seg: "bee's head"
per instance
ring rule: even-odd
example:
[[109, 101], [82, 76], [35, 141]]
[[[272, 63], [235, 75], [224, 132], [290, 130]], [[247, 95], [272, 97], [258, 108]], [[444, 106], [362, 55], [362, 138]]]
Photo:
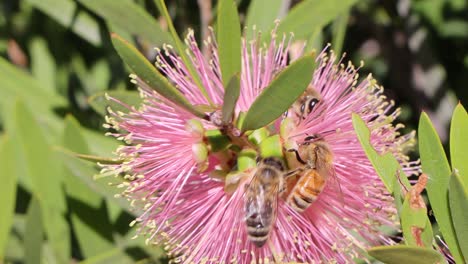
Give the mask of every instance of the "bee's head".
[[300, 111], [303, 115], [309, 114], [314, 110], [315, 106], [319, 103], [319, 99], [316, 99], [318, 98], [308, 96], [305, 101], [301, 104]]
[[260, 161], [264, 164], [273, 167], [281, 171], [284, 171], [284, 165], [282, 161], [278, 158], [272, 157], [268, 157], [270, 158], [265, 158], [262, 160]]

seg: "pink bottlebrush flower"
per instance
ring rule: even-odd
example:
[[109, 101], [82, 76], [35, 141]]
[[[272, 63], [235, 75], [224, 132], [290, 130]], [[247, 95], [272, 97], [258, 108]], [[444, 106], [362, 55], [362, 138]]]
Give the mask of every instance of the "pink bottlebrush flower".
[[[321, 134], [333, 151], [336, 183], [328, 184], [315, 202], [302, 213], [296, 212], [282, 197], [278, 198], [277, 215], [266, 244], [259, 248], [249, 241], [246, 230], [244, 206], [245, 189], [256, 169], [249, 170], [234, 191], [226, 192], [224, 178], [212, 176], [216, 170], [234, 170], [235, 155], [213, 152], [206, 140], [205, 132], [217, 128], [207, 120], [199, 119], [156, 93], [135, 77], [144, 98], [143, 105], [138, 109], [128, 106], [130, 110], [128, 114], [110, 112], [106, 125], [116, 130], [109, 134], [126, 142], [117, 152], [126, 162], [118, 165], [105, 165], [103, 173], [123, 175], [127, 181], [119, 186], [125, 189], [122, 193], [141, 214], [132, 224], [138, 224], [138, 235], [146, 236], [148, 244], [163, 245], [175, 262], [202, 263], [332, 262], [349, 262], [356, 258], [365, 258], [362, 253], [369, 246], [392, 243], [391, 238], [380, 230], [382, 226], [398, 229], [393, 201], [368, 160], [357, 139], [352, 126], [351, 114], [356, 113], [365, 119], [372, 132], [371, 142], [379, 152], [390, 151], [400, 160], [407, 172], [412, 173], [418, 170], [417, 164], [410, 162], [402, 149], [411, 144], [412, 135], [399, 136], [398, 127], [391, 124], [399, 112], [391, 112], [392, 105], [382, 95], [382, 90], [370, 77], [357, 84], [357, 71], [351, 64], [346, 67], [336, 63], [334, 53], [321, 53], [317, 59], [318, 65], [311, 84], [320, 94], [320, 101], [312, 112], [304, 118], [290, 114], [294, 124], [283, 136], [285, 143], [298, 146], [307, 135]], [[287, 64], [288, 41], [285, 37], [278, 43], [274, 36], [269, 45], [262, 47], [258, 40], [249, 41], [243, 40], [241, 84], [240, 96], [236, 108], [236, 114], [247, 111], [257, 96]], [[216, 43], [212, 39], [205, 42], [211, 52], [211, 61], [204, 60], [191, 31], [187, 39], [190, 57], [203, 84], [214, 105], [222, 105], [224, 90], [220, 76]], [[207, 105], [207, 101], [195, 84], [182, 60], [167, 48], [158, 56], [156, 65], [193, 105]], [[277, 129], [271, 134], [279, 134], [279, 117]]]

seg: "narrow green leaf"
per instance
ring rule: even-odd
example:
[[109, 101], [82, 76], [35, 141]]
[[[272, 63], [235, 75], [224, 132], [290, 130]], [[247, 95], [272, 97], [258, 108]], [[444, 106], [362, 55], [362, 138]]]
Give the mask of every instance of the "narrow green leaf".
[[[353, 125], [354, 129], [361, 144], [367, 156], [372, 164], [374, 168], [386, 187], [389, 192], [394, 193], [393, 185], [399, 165], [395, 158], [389, 153], [383, 155], [379, 155], [372, 146], [370, 142], [370, 133], [369, 129], [363, 119], [357, 114], [353, 113], [352, 117]], [[404, 176], [401, 180], [407, 179]]]
[[117, 192], [115, 186], [116, 185], [121, 184], [123, 180], [119, 178], [108, 177], [104, 180], [94, 180], [93, 176], [99, 173], [95, 166], [91, 166], [88, 162], [85, 162], [79, 159], [72, 155], [66, 153], [62, 153], [65, 155], [60, 155], [60, 159], [69, 171], [83, 183], [96, 193], [103, 197], [108, 201], [114, 203], [131, 214], [137, 216], [141, 213], [137, 211], [129, 205], [127, 200], [123, 198], [119, 198], [115, 197]]
[[411, 196], [407, 195], [404, 201], [400, 215], [401, 219], [401, 225], [406, 244], [410, 246], [418, 246], [417, 241], [412, 231], [412, 228], [419, 228], [422, 230], [421, 237], [421, 242], [428, 248], [432, 248], [432, 239], [433, 241], [432, 229], [430, 221], [427, 216], [427, 208], [411, 208], [410, 203], [410, 197]]
[[462, 263], [461, 254], [457, 244], [450, 214], [448, 196], [447, 192], [449, 183], [449, 179], [451, 172], [446, 156], [439, 138], [427, 114], [423, 112], [420, 118], [418, 131], [419, 133], [419, 149], [421, 157], [422, 168], [423, 172], [427, 174], [429, 180], [426, 187], [429, 200], [440, 230], [445, 240], [449, 247], [452, 254], [457, 262]]
[[315, 64], [313, 55], [307, 55], [294, 62], [282, 71], [263, 91], [254, 102], [246, 114], [245, 119], [242, 124], [242, 131], [254, 130], [268, 124], [283, 114], [304, 91], [306, 89], [312, 78], [312, 77]]
[[[89, 153], [89, 148], [87, 143], [82, 135], [82, 129], [79, 123], [73, 116], [70, 115], [65, 118], [65, 126], [63, 131], [62, 140], [63, 147], [53, 148], [56, 150], [62, 151], [68, 155], [72, 155], [78, 151], [82, 153]], [[96, 194], [92, 192], [88, 192], [89, 188], [83, 188], [81, 181], [77, 180], [76, 176], [73, 175], [73, 171], [67, 170], [66, 172], [67, 176], [65, 179], [65, 186], [67, 195], [75, 199], [83, 201], [83, 205], [84, 204], [90, 205], [94, 207], [99, 207], [101, 203], [101, 200], [94, 197]]]
[[[393, 194], [395, 204], [398, 214], [400, 217], [401, 219], [401, 213], [403, 206], [404, 199], [405, 197], [403, 196], [402, 187], [400, 184], [399, 178], [398, 177], [394, 177], [393, 182], [393, 189], [392, 196]], [[402, 172], [400, 172], [400, 175], [404, 173]], [[406, 175], [403, 176], [406, 177]]]
[[[165, 19], [179, 54], [179, 55], [187, 68], [193, 80], [197, 85], [197, 86], [210, 104], [213, 104], [208, 94], [201, 81], [199, 75], [196, 71], [193, 64], [189, 58], [186, 53], [186, 47], [180, 39], [176, 31], [166, 6], [164, 0], [155, 0], [155, 2], [159, 11]], [[188, 44], [191, 45], [191, 43]]]
[[3, 135], [0, 142], [0, 173], [2, 181], [0, 185], [0, 256], [0, 260], [4, 259], [5, 253], [4, 251], [7, 243], [10, 232], [12, 226], [16, 200], [16, 194], [17, 172], [14, 166], [15, 163], [14, 158], [14, 146], [10, 138], [4, 135]]
[[34, 192], [40, 202], [52, 206], [61, 212], [66, 212], [66, 207], [61, 186], [61, 179], [57, 172], [58, 167], [55, 161], [46, 137], [43, 133], [38, 122], [26, 106], [21, 102], [16, 102], [14, 110], [15, 130], [10, 132], [15, 134], [15, 143], [21, 152], [22, 156], [28, 175], [31, 179], [35, 188]]
[[88, 98], [88, 102], [95, 111], [103, 116], [107, 115], [107, 107], [110, 107], [114, 112], [120, 111], [125, 113], [129, 113], [129, 109], [121, 104], [116, 102], [112, 100], [108, 100], [107, 97], [113, 98], [125, 104], [130, 107], [135, 107], [137, 110], [141, 104], [143, 100], [137, 91], [117, 90], [119, 91], [100, 92], [93, 95]]
[[[0, 57], [0, 80], [3, 82], [0, 90], [0, 106], [3, 111], [0, 111], [0, 114], [8, 131], [9, 127], [14, 127], [14, 112], [12, 104], [19, 98], [34, 110], [34, 113], [38, 118], [43, 126], [44, 134], [48, 134], [48, 139], [59, 139], [61, 134], [62, 127], [60, 118], [54, 114], [53, 109], [64, 107], [66, 104], [66, 100], [55, 93], [52, 93], [40, 83], [25, 72], [17, 68], [4, 59]], [[102, 133], [94, 131], [88, 129], [84, 129], [84, 136], [91, 149], [91, 153], [99, 155], [107, 155], [117, 148], [118, 144], [117, 141], [109, 137], [105, 137]], [[27, 177], [19, 177], [22, 178], [29, 178]], [[12, 138], [14, 134], [11, 134]], [[21, 173], [23, 176], [25, 173]]]
[[98, 22], [89, 14], [82, 9], [80, 9], [75, 1], [71, 0], [62, 0], [58, 1], [54, 0], [28, 0], [29, 3], [49, 16], [65, 27], [71, 29], [75, 33], [93, 45], [98, 46], [102, 44], [101, 36]]
[[344, 41], [347, 27], [349, 18], [349, 10], [345, 10], [341, 15], [336, 18], [333, 24], [333, 25], [332, 48], [336, 54], [341, 54]]
[[237, 73], [241, 72], [241, 31], [238, 12], [237, 11], [237, 6], [233, 0], [221, 0], [218, 5], [217, 32], [218, 54], [221, 71], [221, 74], [224, 86], [227, 87], [231, 77]]
[[[13, 259], [19, 259], [24, 260], [26, 259], [25, 254], [25, 242], [27, 242], [23, 239], [25, 236], [25, 229], [27, 216], [27, 212], [26, 214], [15, 214], [13, 219], [13, 223], [7, 245], [5, 251], [4, 259], [12, 260]], [[28, 208], [31, 201], [24, 201], [25, 203], [23, 207], [27, 206]]]
[[279, 26], [277, 34], [280, 36], [284, 33], [288, 34], [290, 32], [294, 33], [295, 38], [300, 39], [307, 39], [317, 28], [321, 28], [325, 26], [351, 7], [358, 0], [331, 0], [327, 1], [315, 0], [305, 0], [293, 7], [286, 17], [282, 21]]
[[8, 102], [14, 101], [15, 98], [19, 97], [24, 100], [37, 111], [44, 113], [48, 111], [50, 107], [61, 107], [66, 104], [66, 100], [45, 87], [39, 82], [24, 71], [21, 70], [16, 67], [3, 58], [0, 57], [0, 80], [2, 80], [2, 89], [0, 89], [0, 104], [4, 104]]
[[14, 114], [15, 125], [14, 130], [10, 132], [15, 134], [15, 143], [18, 147], [19, 156], [23, 162], [25, 171], [31, 180], [33, 193], [40, 203], [44, 218], [43, 220], [47, 234], [57, 260], [61, 262], [65, 262], [69, 260], [70, 248], [70, 236], [67, 223], [64, 217], [66, 210], [65, 198], [62, 187], [63, 180], [60, 172], [60, 168], [52, 151], [47, 138], [42, 132], [40, 125], [26, 106], [21, 103], [16, 103]]
[[171, 101], [184, 108], [188, 111], [199, 117], [203, 118], [205, 114], [195, 109], [181, 93], [160, 73], [156, 69], [136, 48], [132, 46], [125, 40], [116, 34], [112, 34], [112, 43], [122, 59], [136, 74], [141, 81], [137, 84], [153, 89], [166, 98]]
[[25, 249], [25, 264], [35, 264], [39, 262], [42, 258], [42, 248], [44, 232], [43, 229], [43, 223], [42, 221], [43, 217], [41, 211], [40, 203], [37, 198], [33, 197], [29, 205], [29, 206], [26, 218], [25, 235], [24, 245]]
[[72, 56], [71, 62], [71, 69], [68, 70], [76, 73], [76, 77], [81, 84], [85, 94], [94, 94], [106, 90], [111, 77], [109, 63], [106, 59], [101, 59], [95, 63], [94, 63], [90, 69], [82, 54], [77, 53]]
[[320, 50], [322, 50], [325, 45], [324, 42], [324, 33], [321, 28], [319, 28], [315, 30], [306, 41], [306, 46], [304, 50], [304, 52], [310, 52]]
[[468, 134], [468, 115], [466, 111], [462, 105], [458, 104], [453, 114], [451, 123], [450, 132], [450, 149], [452, 168], [458, 170], [460, 176], [464, 186], [468, 186], [468, 140], [465, 139]]
[[[153, 247], [149, 247], [145, 245], [144, 240], [140, 237], [136, 239], [132, 239], [135, 233], [135, 230], [130, 230], [126, 236], [121, 238], [121, 241], [117, 241], [119, 246], [109, 250], [103, 251], [98, 255], [91, 258], [87, 258], [79, 264], [108, 264], [119, 263], [125, 264], [142, 263], [147, 263], [162, 264], [167, 263], [164, 252], [161, 248]], [[142, 258], [137, 261], [131, 258], [127, 252], [133, 250], [137, 250], [141, 252]]]
[[164, 44], [173, 44], [172, 38], [167, 32], [163, 30], [157, 22], [156, 18], [154, 18], [142, 8], [132, 1], [126, 0], [115, 1], [113, 0], [101, 0], [97, 1], [91, 0], [77, 0], [82, 4], [103, 18], [108, 23], [126, 31], [131, 34], [137, 35], [138, 37], [146, 39], [154, 45], [161, 46]]
[[420, 247], [409, 246], [399, 245], [394, 246], [382, 246], [374, 247], [368, 250], [369, 255], [384, 263], [389, 264], [400, 264], [404, 263], [419, 264], [436, 264], [447, 263], [444, 257], [433, 249], [429, 249]]
[[86, 141], [90, 149], [90, 153], [92, 153], [98, 156], [107, 156], [115, 150], [119, 146], [120, 142], [111, 137], [108, 137], [102, 134], [102, 132], [97, 131], [84, 128], [82, 130], [82, 134]]
[[240, 94], [240, 84], [239, 75], [234, 75], [229, 82], [225, 90], [222, 109], [222, 117], [223, 123], [228, 123], [231, 121], [235, 108], [238, 99]]
[[[467, 186], [463, 182], [461, 176], [455, 172], [451, 177], [449, 185], [449, 198], [450, 210], [452, 218], [453, 224], [459, 247], [461, 249], [461, 253], [460, 257], [467, 261], [468, 257], [468, 195]], [[466, 263], [462, 261], [461, 263]]]
[[31, 67], [32, 73], [38, 81], [42, 83], [41, 87], [47, 89], [47, 92], [55, 93], [55, 87], [56, 69], [54, 59], [49, 51], [47, 46], [47, 42], [42, 38], [35, 38], [31, 41], [29, 49], [31, 56]]
[[276, 19], [281, 19], [280, 12], [281, 8], [284, 1], [280, 0], [252, 0], [249, 6], [246, 19], [245, 28], [247, 38], [254, 38], [254, 25], [258, 33], [259, 32], [263, 32], [263, 34], [269, 34], [268, 30], [269, 32]]
[[[114, 248], [112, 234], [112, 225], [109, 219], [103, 197], [96, 193], [85, 184], [78, 178], [68, 168], [64, 167], [65, 173], [65, 183], [66, 191], [69, 197], [69, 209], [74, 230], [80, 247], [85, 257], [89, 257], [97, 255], [104, 251]], [[65, 121], [65, 126], [63, 138], [63, 143], [66, 148], [83, 153], [89, 153], [89, 149], [85, 140], [81, 134], [81, 128], [78, 122], [72, 116], [68, 116]]]
[[119, 263], [128, 264], [136, 262], [129, 257], [121, 248], [113, 248], [105, 251], [102, 251], [97, 255], [90, 258], [85, 259], [84, 261], [80, 262], [80, 264], [104, 264]]
[[55, 147], [54, 149], [60, 152], [67, 153], [65, 154], [71, 155], [83, 160], [89, 161], [93, 163], [110, 164], [120, 164], [124, 162], [123, 160], [113, 159], [114, 158], [103, 157], [92, 155], [85, 154], [73, 152], [68, 149], [60, 147]]
[[[0, 97], [0, 108], [1, 122], [7, 130], [11, 127], [14, 127], [14, 116], [13, 103], [20, 99], [33, 109], [42, 125], [42, 129], [47, 132], [49, 141], [57, 138], [55, 133], [60, 127], [60, 120], [52, 110], [66, 106], [66, 100], [42, 85], [41, 83], [26, 72], [14, 66], [4, 59], [0, 57], [0, 78], [1, 82]], [[23, 177], [26, 173], [20, 173], [20, 178], [25, 179], [29, 177]], [[13, 140], [15, 134], [9, 133]]]
[[[110, 66], [109, 68], [109, 63], [108, 58], [103, 57], [99, 60], [93, 64], [87, 75], [89, 79], [87, 81], [87, 86], [86, 93], [93, 94], [107, 90], [112, 77], [112, 70]], [[124, 87], [124, 82], [122, 81], [116, 85], [117, 87], [120, 83]]]

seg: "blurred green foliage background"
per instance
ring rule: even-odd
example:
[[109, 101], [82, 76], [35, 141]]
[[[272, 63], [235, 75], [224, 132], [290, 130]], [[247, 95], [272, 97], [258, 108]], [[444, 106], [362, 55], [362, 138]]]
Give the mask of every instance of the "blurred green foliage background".
[[[155, 52], [153, 48], [172, 41], [165, 21], [159, 15], [155, 0], [3, 0], [0, 4], [0, 180], [0, 262], [11, 263], [54, 263], [166, 263], [166, 258], [162, 250], [146, 246], [141, 239], [131, 240], [135, 233], [128, 225], [134, 216], [126, 201], [113, 197], [118, 190], [108, 184], [112, 179], [92, 179], [100, 170], [95, 164], [77, 159], [69, 151], [108, 157], [118, 145], [114, 140], [104, 137], [103, 118], [108, 103], [104, 98], [105, 91], [127, 102], [137, 103], [139, 99], [135, 88], [129, 81], [128, 72], [110, 43], [110, 32], [116, 32], [132, 42], [150, 61], [154, 61]], [[422, 109], [428, 113], [442, 139], [446, 143], [450, 118], [458, 100], [466, 105], [468, 98], [468, 4], [465, 0], [367, 0], [363, 1], [315, 0], [242, 0], [237, 1], [242, 22], [248, 36], [252, 36], [252, 25], [265, 32], [269, 32], [277, 18], [287, 21], [286, 31], [294, 31], [296, 41], [307, 40], [307, 48], [322, 49], [329, 41], [336, 52], [347, 52], [347, 57], [358, 66], [361, 60], [365, 61], [361, 75], [372, 73], [386, 89], [384, 93], [402, 107], [401, 121], [411, 130], [416, 128]], [[215, 26], [217, 1], [205, 0], [175, 0], [166, 2], [177, 31], [184, 36], [188, 28], [193, 28], [200, 43], [209, 33], [208, 26]]]

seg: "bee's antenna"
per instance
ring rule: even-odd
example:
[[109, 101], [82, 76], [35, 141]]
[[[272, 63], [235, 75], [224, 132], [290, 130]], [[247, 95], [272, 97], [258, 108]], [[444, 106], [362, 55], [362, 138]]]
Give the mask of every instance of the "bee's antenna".
[[316, 134], [309, 135], [306, 133], [307, 136], [304, 139], [304, 143], [308, 143], [319, 140], [323, 139], [323, 137], [330, 134], [337, 133], [339, 129], [334, 129], [336, 130], [330, 130], [319, 133], [314, 133]]

